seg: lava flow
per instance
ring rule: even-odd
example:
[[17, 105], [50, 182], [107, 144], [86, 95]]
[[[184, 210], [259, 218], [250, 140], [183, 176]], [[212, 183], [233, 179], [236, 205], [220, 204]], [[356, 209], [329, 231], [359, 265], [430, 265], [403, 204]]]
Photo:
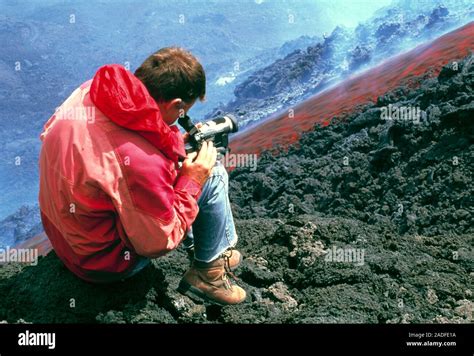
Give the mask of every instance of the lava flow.
[[411, 82], [417, 77], [425, 74], [434, 76], [438, 74], [443, 66], [454, 60], [459, 60], [466, 56], [474, 47], [474, 22], [470, 22], [464, 26], [442, 36], [431, 42], [420, 45], [405, 53], [395, 56], [379, 65], [344, 81], [333, 87], [315, 95], [293, 108], [293, 115], [290, 116], [288, 110], [274, 115], [256, 126], [235, 135], [231, 141], [232, 153], [237, 154], [259, 154], [265, 150], [270, 150], [279, 144], [284, 147], [297, 141], [301, 133], [312, 129], [316, 123], [327, 125], [333, 117], [353, 111], [357, 106], [371, 101], [375, 102], [377, 97], [402, 85], [417, 85]]

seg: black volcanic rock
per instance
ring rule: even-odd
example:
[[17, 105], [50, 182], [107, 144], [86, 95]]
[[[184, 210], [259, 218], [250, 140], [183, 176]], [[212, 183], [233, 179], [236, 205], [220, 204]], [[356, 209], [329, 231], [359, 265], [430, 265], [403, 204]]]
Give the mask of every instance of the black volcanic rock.
[[439, 6], [433, 10], [429, 17], [429, 21], [427, 25], [428, 29], [432, 27], [436, 24], [443, 21], [443, 19], [447, 17], [449, 15], [449, 11], [446, 7], [442, 6]]
[[351, 71], [356, 70], [365, 64], [367, 64], [371, 59], [371, 52], [372, 52], [369, 48], [362, 46], [356, 46], [352, 52], [351, 50], [349, 68]]
[[323, 48], [320, 44], [312, 47], [308, 47], [306, 51], [298, 50], [291, 53], [271, 66], [263, 69], [250, 76], [246, 81], [236, 87], [234, 93], [237, 99], [243, 101], [251, 99], [261, 99], [269, 97], [287, 90], [293, 86], [301, 83], [307, 81], [316, 68], [323, 65], [322, 56]]
[[[474, 56], [459, 62], [446, 65], [437, 79], [426, 79], [418, 89], [398, 88], [378, 99], [376, 104], [369, 104], [359, 112], [354, 113], [340, 122], [336, 117], [332, 124], [324, 128], [316, 126], [314, 131], [303, 134], [297, 145], [281, 152], [278, 159], [265, 154], [259, 160], [257, 170], [251, 173], [237, 167], [231, 174], [231, 196], [238, 218], [262, 217], [288, 218], [296, 214], [313, 214], [317, 213], [355, 218], [373, 224], [379, 217], [388, 219], [397, 232], [428, 235], [440, 234], [452, 231], [459, 233], [472, 233], [474, 225], [472, 205], [473, 187], [469, 182], [474, 174], [473, 155], [474, 128], [472, 118], [474, 114]], [[385, 120], [381, 118], [381, 109], [388, 106], [420, 108], [420, 115], [417, 121], [395, 120]]]
[[402, 31], [402, 27], [400, 23], [383, 23], [383, 24], [379, 26], [375, 33], [375, 36], [379, 42], [384, 43], [386, 43], [395, 39], [395, 37], [400, 37], [402, 34], [401, 29]]

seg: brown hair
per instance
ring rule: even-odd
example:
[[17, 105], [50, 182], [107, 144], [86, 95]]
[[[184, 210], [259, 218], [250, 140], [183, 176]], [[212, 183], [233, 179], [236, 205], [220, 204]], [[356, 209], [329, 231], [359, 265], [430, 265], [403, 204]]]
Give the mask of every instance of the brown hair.
[[205, 96], [205, 91], [206, 79], [204, 70], [202, 66], [199, 62], [190, 52], [178, 47], [168, 47], [161, 49], [147, 58], [135, 72], [135, 74], [144, 84], [155, 101], [168, 101], [176, 98], [180, 98], [187, 103], [189, 103], [198, 98], [202, 101]]

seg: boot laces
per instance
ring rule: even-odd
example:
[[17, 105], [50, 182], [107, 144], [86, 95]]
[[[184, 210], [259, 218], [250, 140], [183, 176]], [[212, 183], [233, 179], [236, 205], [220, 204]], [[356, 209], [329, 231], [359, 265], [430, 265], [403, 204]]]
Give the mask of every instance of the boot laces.
[[230, 259], [232, 256], [232, 249], [230, 249], [230, 254], [222, 254], [222, 258], [224, 259], [224, 267], [225, 271], [223, 279], [228, 282], [226, 282], [226, 284], [229, 283], [230, 285], [230, 281], [227, 278], [227, 276], [230, 276], [233, 280], [238, 281], [239, 279], [232, 271], [230, 265]]

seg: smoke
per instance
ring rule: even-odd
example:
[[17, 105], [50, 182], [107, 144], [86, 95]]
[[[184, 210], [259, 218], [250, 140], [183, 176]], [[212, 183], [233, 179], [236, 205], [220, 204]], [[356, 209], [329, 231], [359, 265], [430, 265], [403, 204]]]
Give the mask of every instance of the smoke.
[[372, 17], [376, 11], [390, 4], [393, 0], [357, 0], [353, 1], [341, 0], [319, 0], [316, 2], [324, 7], [329, 18], [330, 18], [334, 25], [339, 26], [354, 27]]

